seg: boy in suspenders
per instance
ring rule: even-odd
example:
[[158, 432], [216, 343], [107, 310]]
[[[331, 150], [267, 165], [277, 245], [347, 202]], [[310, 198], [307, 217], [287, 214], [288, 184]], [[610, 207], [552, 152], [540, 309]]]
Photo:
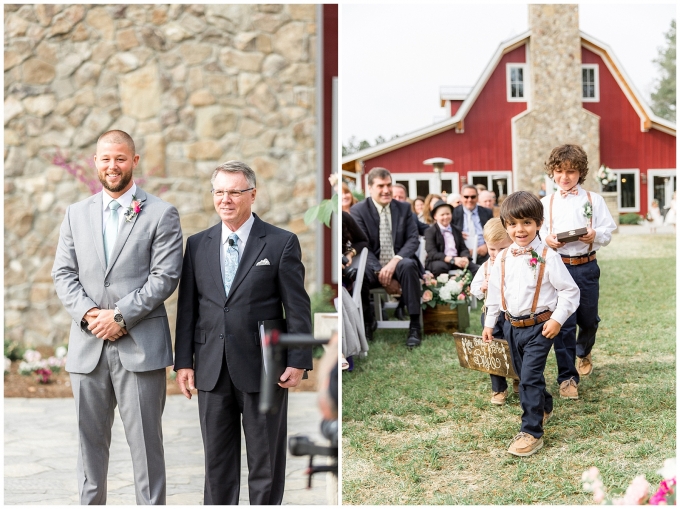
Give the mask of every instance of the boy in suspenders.
[[[483, 235], [490, 258], [482, 264], [471, 283], [470, 291], [476, 298], [486, 300], [488, 287], [488, 281], [492, 267], [499, 252], [513, 244], [501, 222], [497, 217], [488, 220], [483, 229]], [[490, 402], [495, 405], [505, 405], [508, 394], [506, 377], [490, 374], [492, 390]], [[500, 314], [494, 327], [493, 334], [494, 338], [503, 338], [503, 325], [505, 321], [505, 316]], [[518, 381], [513, 379], [513, 393], [519, 394]], [[480, 316], [483, 328], [485, 317], [485, 307]]]
[[[561, 398], [578, 399], [578, 386], [581, 376], [589, 375], [593, 368], [591, 353], [600, 319], [598, 315], [599, 283], [600, 271], [596, 258], [596, 250], [610, 243], [612, 233], [616, 226], [603, 198], [594, 192], [584, 190], [581, 186], [588, 172], [587, 155], [579, 145], [563, 145], [553, 149], [545, 166], [548, 176], [554, 179], [560, 190], [542, 199], [544, 210], [544, 222], [541, 231], [547, 245], [558, 253], [580, 290], [580, 302], [577, 310], [563, 326], [560, 335], [555, 338], [555, 352], [558, 368], [558, 381]], [[570, 243], [558, 242], [556, 234], [583, 227], [587, 227], [587, 234]], [[579, 328], [578, 338], [576, 332], [577, 324]]]
[[543, 221], [543, 207], [539, 199], [529, 192], [522, 191], [511, 194], [501, 205], [500, 218], [514, 244], [502, 251], [492, 269], [488, 284], [485, 326], [482, 334], [485, 341], [490, 342], [497, 318], [501, 311], [505, 313], [504, 337], [508, 342], [514, 369], [520, 378], [519, 390], [522, 413], [521, 429], [508, 449], [508, 453], [519, 456], [531, 456], [543, 446], [543, 426], [551, 418], [553, 411], [553, 398], [547, 391], [543, 373], [553, 340], [559, 333], [562, 325], [578, 306], [580, 291], [558, 255], [542, 242], [538, 233]]

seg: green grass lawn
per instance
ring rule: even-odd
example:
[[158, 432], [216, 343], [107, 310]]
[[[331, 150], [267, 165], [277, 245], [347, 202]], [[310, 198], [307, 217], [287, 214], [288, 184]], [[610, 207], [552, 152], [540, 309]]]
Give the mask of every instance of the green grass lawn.
[[[404, 330], [377, 330], [367, 358], [355, 360], [355, 371], [343, 373], [342, 476], [342, 499], [344, 504], [592, 504], [592, 495], [582, 491], [581, 474], [591, 466], [597, 466], [609, 491], [622, 493], [635, 476], [643, 473], [655, 489], [662, 478], [656, 473], [666, 458], [675, 456], [676, 441], [675, 296], [675, 235], [625, 235], [615, 234], [613, 242], [597, 254], [601, 270], [600, 316], [602, 320], [593, 354], [594, 372], [580, 381], [580, 400], [560, 400], [556, 380], [556, 364], [552, 351], [545, 372], [548, 389], [555, 398], [554, 416], [545, 429], [544, 448], [532, 457], [518, 459], [505, 451], [520, 426], [521, 411], [518, 398], [512, 394], [506, 407], [490, 405], [490, 378], [484, 373], [460, 368], [453, 340], [449, 335], [426, 336], [421, 347], [407, 352]], [[471, 312], [469, 333], [480, 334], [479, 310]]]

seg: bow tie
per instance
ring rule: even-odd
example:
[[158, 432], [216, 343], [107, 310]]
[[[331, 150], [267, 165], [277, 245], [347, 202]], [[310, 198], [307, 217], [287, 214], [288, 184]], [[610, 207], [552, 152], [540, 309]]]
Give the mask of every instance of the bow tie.
[[561, 196], [564, 197], [568, 196], [570, 194], [574, 195], [578, 195], [578, 190], [577, 186], [574, 186], [574, 187], [567, 191], [561, 190], [560, 191]]
[[523, 248], [512, 248], [511, 251], [512, 255], [515, 256], [523, 255], [527, 254], [531, 254], [532, 249], [531, 245], [527, 247]]

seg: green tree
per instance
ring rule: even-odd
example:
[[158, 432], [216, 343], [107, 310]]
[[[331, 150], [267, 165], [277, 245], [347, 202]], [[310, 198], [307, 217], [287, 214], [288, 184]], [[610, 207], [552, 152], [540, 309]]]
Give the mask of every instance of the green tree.
[[676, 21], [672, 20], [670, 29], [665, 35], [666, 43], [666, 47], [659, 48], [659, 56], [653, 61], [660, 67], [661, 77], [657, 82], [657, 86], [656, 91], [651, 94], [652, 104], [652, 108], [657, 115], [668, 120], [675, 121], [676, 115]]

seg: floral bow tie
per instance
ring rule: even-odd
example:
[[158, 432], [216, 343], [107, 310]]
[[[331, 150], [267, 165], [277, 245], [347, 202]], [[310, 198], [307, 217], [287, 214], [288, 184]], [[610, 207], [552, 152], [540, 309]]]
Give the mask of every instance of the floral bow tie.
[[568, 196], [570, 194], [574, 195], [578, 195], [578, 190], [577, 186], [574, 186], [574, 187], [567, 191], [561, 190], [560, 191], [561, 196], [564, 197]]
[[512, 255], [515, 256], [523, 255], [527, 254], [531, 254], [533, 250], [531, 246], [527, 246], [529, 247], [521, 248], [512, 248], [511, 251]]

